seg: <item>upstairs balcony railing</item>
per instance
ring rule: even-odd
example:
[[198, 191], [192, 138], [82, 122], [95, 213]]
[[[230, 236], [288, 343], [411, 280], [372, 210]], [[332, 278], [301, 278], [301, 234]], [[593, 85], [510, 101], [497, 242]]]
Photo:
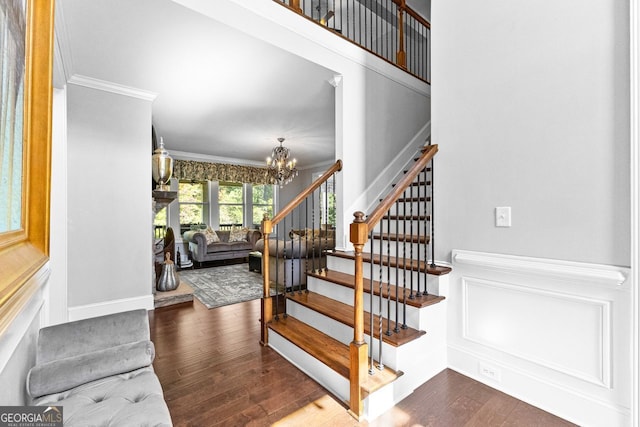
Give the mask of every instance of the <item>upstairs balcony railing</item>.
[[415, 11], [406, 5], [405, 0], [273, 0], [279, 3], [341, 36], [426, 82], [430, 84], [430, 23]]

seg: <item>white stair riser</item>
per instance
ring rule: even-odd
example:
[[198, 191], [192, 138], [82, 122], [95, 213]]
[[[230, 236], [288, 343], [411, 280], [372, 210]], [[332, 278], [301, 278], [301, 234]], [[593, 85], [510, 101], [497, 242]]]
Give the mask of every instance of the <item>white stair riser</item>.
[[269, 330], [269, 346], [328, 390], [333, 394], [343, 400], [349, 401], [349, 380], [343, 377], [323, 363], [278, 334], [272, 330]]
[[363, 252], [371, 253], [371, 244], [373, 244], [373, 253], [378, 254], [389, 255], [395, 258], [397, 254], [399, 259], [405, 258], [412, 259], [418, 259], [422, 260], [430, 258], [431, 254], [430, 246], [420, 243], [401, 242], [382, 240], [382, 248], [380, 245], [380, 240], [374, 239], [373, 241], [369, 241], [364, 247]]
[[[424, 272], [410, 271], [406, 271], [406, 277], [403, 269], [398, 269], [398, 278], [401, 286], [405, 284], [406, 288], [410, 290], [411, 277], [413, 277], [413, 288], [415, 293], [419, 286], [420, 291], [424, 291], [424, 280], [425, 276]], [[327, 265], [329, 270], [354, 275], [354, 261], [336, 256], [327, 256]], [[427, 274], [427, 293], [435, 295], [442, 295], [439, 284], [441, 276], [431, 275]], [[387, 266], [382, 266], [382, 280], [385, 284], [388, 278], [393, 286], [396, 282], [395, 268], [391, 267], [388, 273]], [[363, 275], [365, 279], [369, 279], [371, 275], [370, 263], [363, 263]], [[374, 281], [380, 281], [380, 266], [374, 263], [373, 270], [373, 277]]]
[[[348, 305], [353, 305], [354, 299], [354, 294], [353, 289], [339, 285], [314, 277], [310, 277], [307, 284], [309, 290], [323, 295]], [[410, 327], [417, 329], [422, 329], [420, 323], [420, 309], [407, 305], [406, 308], [406, 318], [405, 323]], [[364, 307], [365, 311], [370, 312], [370, 294], [364, 293]], [[375, 295], [373, 300], [374, 306], [373, 314], [379, 314], [379, 297]], [[395, 319], [395, 301], [391, 301], [391, 313], [392, 319]], [[387, 300], [383, 299], [383, 309], [384, 317], [387, 317]], [[399, 305], [400, 322], [402, 323], [402, 318], [403, 308], [401, 302]]]
[[[384, 365], [392, 369], [402, 371], [404, 375], [397, 380], [370, 396], [365, 403], [365, 411], [368, 419], [373, 419], [385, 411], [378, 412], [380, 404], [388, 409], [389, 399], [396, 404], [414, 391], [419, 386], [433, 377], [447, 367], [446, 324], [446, 300], [438, 304], [420, 310], [425, 320], [430, 326], [430, 332], [411, 342], [399, 347], [382, 344], [382, 360]], [[353, 340], [353, 330], [349, 327], [326, 317], [290, 300], [288, 310], [291, 315], [315, 328], [320, 330], [347, 345]], [[376, 364], [379, 359], [379, 340], [375, 339], [371, 345], [369, 335], [364, 336]], [[330, 382], [336, 379], [328, 379], [317, 380], [324, 386], [331, 390], [337, 387]], [[315, 379], [318, 368], [309, 375]]]
[[[407, 371], [408, 361], [419, 360], [419, 354], [427, 354], [431, 348], [441, 347], [446, 349], [446, 300], [441, 303], [418, 310], [423, 323], [428, 324], [427, 333], [418, 339], [399, 347], [395, 347], [383, 342], [382, 347], [382, 360], [385, 365], [397, 370]], [[346, 345], [353, 341], [353, 328], [328, 317], [292, 300], [287, 300], [287, 313], [299, 320], [330, 336]], [[374, 339], [372, 350], [375, 360], [379, 360], [379, 339]], [[365, 334], [365, 341], [371, 346], [370, 336]]]
[[[386, 234], [387, 232], [403, 234], [418, 235], [424, 236], [426, 232], [427, 236], [431, 231], [429, 221], [426, 222], [426, 229], [424, 222], [415, 220], [411, 221], [403, 221], [401, 220], [397, 221], [393, 219], [389, 221], [383, 218], [383, 233]], [[378, 226], [374, 231], [374, 233], [380, 233], [380, 229]], [[413, 232], [411, 231], [413, 226]]]

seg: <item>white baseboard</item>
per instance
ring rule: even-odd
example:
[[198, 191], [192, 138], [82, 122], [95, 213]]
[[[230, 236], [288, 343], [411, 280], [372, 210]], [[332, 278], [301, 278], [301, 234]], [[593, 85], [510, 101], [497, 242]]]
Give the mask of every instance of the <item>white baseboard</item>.
[[79, 306], [69, 307], [68, 312], [68, 317], [69, 321], [79, 320], [126, 311], [143, 308], [147, 310], [154, 310], [154, 302], [153, 295], [145, 295], [142, 296], [109, 301], [98, 303]]
[[449, 285], [447, 335], [449, 367], [499, 390], [577, 424], [588, 426], [626, 426], [631, 424], [631, 348], [632, 337], [629, 269], [624, 267], [468, 251], [454, 250], [452, 254], [453, 266]]
[[[630, 409], [583, 394], [578, 390], [567, 387], [562, 384], [549, 381], [524, 369], [520, 369], [500, 363], [498, 359], [486, 358], [462, 348], [451, 344], [448, 348], [448, 360], [449, 368], [500, 391], [560, 417], [581, 426], [630, 426]], [[491, 370], [498, 373], [498, 379], [492, 380], [479, 373], [481, 366], [489, 366]]]

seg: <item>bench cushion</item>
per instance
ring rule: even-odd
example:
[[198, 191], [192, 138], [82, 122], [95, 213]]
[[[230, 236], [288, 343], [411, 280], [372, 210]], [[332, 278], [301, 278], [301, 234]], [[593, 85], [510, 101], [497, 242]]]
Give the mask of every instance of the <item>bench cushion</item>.
[[31, 397], [38, 397], [49, 394], [65, 391], [92, 381], [102, 378], [132, 371], [152, 364], [155, 354], [154, 344], [150, 341], [146, 340], [133, 343], [129, 343], [100, 350], [48, 362], [36, 365], [29, 371], [27, 379], [27, 391]]
[[39, 406], [63, 406], [64, 427], [87, 426], [113, 427], [120, 426], [172, 426], [171, 418], [163, 396], [161, 385], [151, 366], [128, 373], [112, 376], [91, 382], [64, 392], [52, 394], [34, 399], [32, 404]]

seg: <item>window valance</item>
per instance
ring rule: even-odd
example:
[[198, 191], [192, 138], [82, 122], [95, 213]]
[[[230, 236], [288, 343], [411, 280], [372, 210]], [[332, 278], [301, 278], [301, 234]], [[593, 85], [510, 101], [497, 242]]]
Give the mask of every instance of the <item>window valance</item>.
[[272, 184], [267, 168], [241, 165], [237, 165], [186, 160], [174, 160], [174, 166], [173, 177], [179, 180], [188, 180], [205, 181], [203, 180], [233, 182], [257, 184]]

